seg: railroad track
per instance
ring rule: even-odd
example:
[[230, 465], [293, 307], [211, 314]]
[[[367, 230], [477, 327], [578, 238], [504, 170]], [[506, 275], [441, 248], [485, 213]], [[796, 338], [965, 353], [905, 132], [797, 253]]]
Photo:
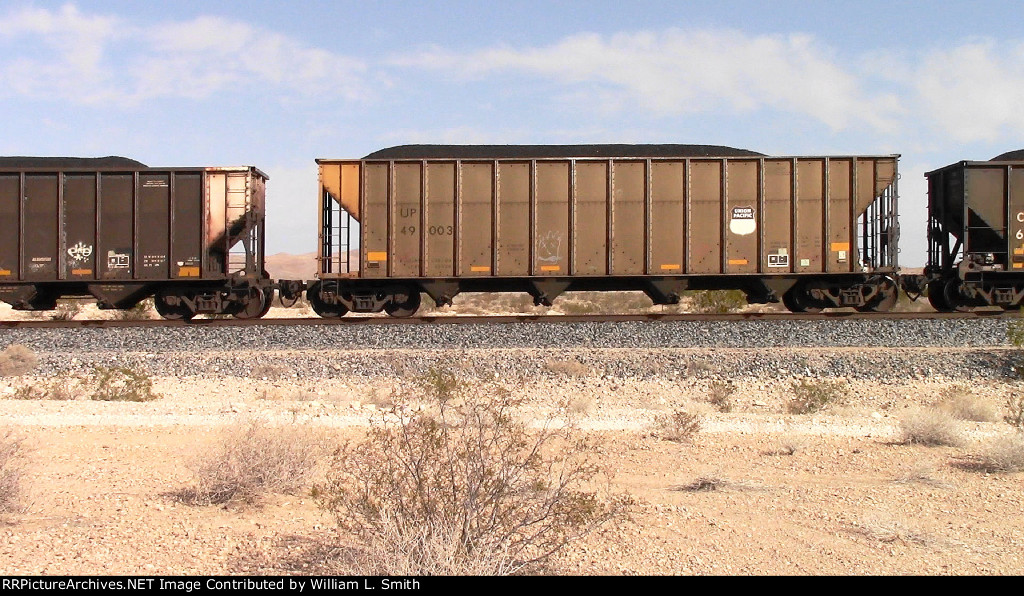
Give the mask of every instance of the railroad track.
[[841, 311], [817, 313], [766, 312], [762, 313], [686, 314], [664, 314], [540, 315], [498, 315], [480, 316], [432, 315], [404, 318], [381, 316], [349, 316], [333, 319], [315, 317], [297, 318], [268, 318], [247, 320], [231, 318], [196, 319], [190, 321], [155, 319], [133, 320], [28, 320], [0, 321], [0, 329], [33, 328], [103, 328], [126, 327], [280, 326], [371, 325], [419, 325], [553, 323], [614, 322], [631, 321], [782, 321], [805, 320], [898, 320], [1000, 318], [1017, 319], [1023, 317], [1019, 311], [979, 310], [964, 312], [911, 312], [865, 313], [854, 311]]

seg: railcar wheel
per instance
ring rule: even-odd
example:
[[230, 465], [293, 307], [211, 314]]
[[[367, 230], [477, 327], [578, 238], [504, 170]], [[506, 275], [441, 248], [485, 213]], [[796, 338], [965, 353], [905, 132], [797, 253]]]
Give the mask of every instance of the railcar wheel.
[[954, 309], [947, 300], [945, 294], [945, 282], [940, 280], [929, 282], [927, 288], [928, 298], [929, 302], [936, 311], [943, 312], [952, 312]]
[[815, 302], [808, 294], [806, 289], [801, 283], [794, 286], [783, 295], [783, 303], [792, 313], [801, 313], [805, 312], [814, 313], [819, 312], [824, 308]]
[[157, 294], [154, 298], [154, 308], [161, 317], [168, 320], [191, 320], [195, 315], [188, 306], [181, 302], [177, 305], [170, 305], [165, 300], [166, 294]]
[[309, 302], [314, 311], [322, 318], [339, 318], [348, 313], [348, 308], [342, 304], [333, 304], [323, 301], [320, 296], [320, 290], [321, 286], [320, 282], [316, 282], [307, 289], [306, 295]]
[[259, 287], [250, 289], [248, 301], [242, 307], [238, 312], [233, 313], [234, 317], [240, 319], [257, 319], [262, 317], [268, 313], [271, 306], [273, 297], [273, 292], [265, 292]]
[[869, 302], [862, 306], [855, 308], [861, 312], [890, 312], [899, 300], [899, 289], [895, 282], [888, 278], [885, 278], [877, 295]]
[[408, 299], [403, 303], [388, 302], [384, 307], [385, 312], [392, 317], [401, 318], [412, 316], [419, 308], [421, 304], [421, 296], [418, 289], [410, 289]]
[[952, 279], [945, 283], [943, 290], [943, 296], [946, 302], [949, 306], [949, 311], [969, 312], [974, 309], [970, 305], [966, 304], [960, 294], [960, 279]]

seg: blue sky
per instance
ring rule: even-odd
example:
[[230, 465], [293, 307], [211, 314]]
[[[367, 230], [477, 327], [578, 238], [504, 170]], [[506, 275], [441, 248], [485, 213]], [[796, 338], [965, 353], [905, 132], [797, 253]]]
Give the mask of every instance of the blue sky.
[[271, 174], [268, 251], [302, 253], [315, 250], [316, 157], [359, 157], [385, 146], [409, 143], [686, 143], [731, 145], [777, 155], [901, 153], [902, 264], [915, 267], [924, 263], [924, 172], [962, 159], [983, 160], [1024, 145], [1024, 36], [1017, 2], [611, 2], [198, 2], [33, 2], [6, 0], [0, 7], [0, 155], [125, 155], [155, 166], [255, 165]]

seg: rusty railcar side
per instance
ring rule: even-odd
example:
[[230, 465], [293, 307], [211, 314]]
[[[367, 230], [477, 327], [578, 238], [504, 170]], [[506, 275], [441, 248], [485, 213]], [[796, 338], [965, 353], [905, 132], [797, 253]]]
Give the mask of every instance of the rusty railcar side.
[[[0, 298], [20, 309], [52, 309], [60, 296], [94, 296], [102, 308], [130, 308], [144, 298], [157, 294], [157, 310], [172, 317], [234, 309], [238, 301], [230, 297], [264, 291], [269, 282], [263, 272], [263, 241], [266, 175], [255, 168], [150, 168], [131, 160], [66, 158], [21, 158], [0, 163]], [[223, 298], [210, 302], [210, 296], [218, 292], [229, 295]]]
[[617, 157], [537, 157], [533, 155], [485, 158], [475, 155], [444, 158], [435, 150], [428, 159], [412, 159], [405, 155], [355, 160], [320, 160], [320, 282], [311, 288], [314, 301], [328, 316], [350, 310], [388, 310], [394, 314], [407, 314], [421, 289], [442, 304], [461, 291], [526, 291], [545, 304], [563, 291], [590, 289], [644, 290], [657, 303], [673, 303], [686, 289], [742, 289], [752, 301], [776, 301], [790, 295], [787, 305], [797, 310], [834, 306], [883, 307], [894, 297], [898, 231], [896, 213], [898, 156], [769, 157], [751, 153], [728, 156], [644, 156], [643, 151]]
[[1024, 298], [1024, 160], [998, 159], [994, 161], [961, 161], [924, 174], [928, 181], [928, 232], [929, 250], [925, 276], [930, 301], [936, 309], [946, 311], [962, 308], [997, 305], [1006, 308], [1019, 308]]

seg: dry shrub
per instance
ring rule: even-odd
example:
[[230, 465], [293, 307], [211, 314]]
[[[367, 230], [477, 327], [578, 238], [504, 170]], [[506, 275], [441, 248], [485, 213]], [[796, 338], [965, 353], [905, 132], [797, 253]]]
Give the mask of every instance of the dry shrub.
[[1017, 433], [1010, 435], [1002, 435], [991, 441], [980, 455], [980, 462], [983, 469], [993, 472], [1017, 472], [1024, 471], [1024, 434]]
[[321, 451], [319, 443], [311, 432], [297, 427], [272, 427], [254, 420], [243, 427], [226, 431], [209, 455], [194, 465], [197, 482], [195, 487], [181, 494], [186, 502], [203, 505], [236, 502], [256, 504], [268, 493], [290, 493], [302, 487], [312, 473]]
[[805, 379], [800, 379], [790, 384], [793, 396], [786, 404], [786, 411], [791, 414], [809, 414], [818, 412], [829, 406], [841, 402], [845, 396], [845, 388], [843, 384], [837, 381], [833, 381]]
[[675, 442], [684, 442], [692, 440], [701, 429], [701, 416], [678, 407], [672, 414], [662, 416], [656, 419], [656, 435], [663, 439]]
[[512, 414], [522, 401], [497, 388], [460, 386], [454, 391], [450, 380], [436, 370], [428, 376], [438, 382], [425, 387], [437, 389], [421, 396], [431, 407], [411, 417], [383, 417], [382, 424], [372, 427], [365, 441], [346, 445], [337, 452], [326, 482], [318, 491], [324, 508], [334, 514], [340, 527], [360, 538], [363, 546], [345, 562], [350, 573], [377, 575], [505, 575], [536, 568], [574, 540], [594, 530], [623, 511], [625, 499], [604, 497], [588, 490], [600, 478], [600, 471], [591, 460], [592, 445], [573, 438], [568, 428], [555, 429], [550, 425], [532, 432]]
[[737, 389], [732, 383], [724, 381], [714, 381], [709, 388], [706, 401], [716, 408], [720, 412], [725, 413], [732, 412], [734, 405], [732, 399], [732, 395]]
[[900, 424], [903, 442], [909, 444], [919, 444], [931, 446], [958, 446], [963, 444], [963, 437], [955, 419], [949, 414], [941, 410], [933, 408], [923, 409], [919, 408], [908, 411], [901, 419]]
[[1003, 420], [1008, 424], [1020, 432], [1024, 432], [1024, 395], [1017, 395], [1008, 397], [1005, 405], [1007, 414], [1003, 416]]
[[22, 439], [18, 437], [10, 430], [6, 430], [0, 436], [0, 513], [14, 512], [20, 509], [20, 499], [22, 491], [23, 462], [24, 450]]
[[954, 385], [943, 390], [937, 405], [940, 409], [947, 412], [955, 418], [963, 420], [982, 422], [991, 422], [997, 420], [997, 413], [993, 405], [972, 394], [968, 387], [961, 385]]
[[29, 374], [38, 364], [38, 358], [32, 350], [21, 344], [13, 344], [8, 346], [2, 351], [0, 351], [0, 376], [15, 376]]

